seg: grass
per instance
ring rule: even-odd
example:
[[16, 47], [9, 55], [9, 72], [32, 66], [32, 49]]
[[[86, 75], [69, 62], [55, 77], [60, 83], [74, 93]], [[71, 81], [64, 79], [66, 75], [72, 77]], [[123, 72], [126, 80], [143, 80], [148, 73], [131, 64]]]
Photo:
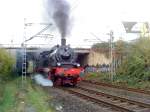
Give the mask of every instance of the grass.
[[14, 108], [16, 105], [15, 95], [17, 90], [16, 85], [15, 84], [11, 82], [12, 83], [7, 83], [5, 86], [3, 83], [3, 86], [2, 84], [0, 88], [4, 88], [2, 89], [1, 89], [3, 93], [0, 104], [0, 112], [15, 112], [14, 109]]
[[85, 79], [90, 80], [99, 81], [103, 82], [107, 82], [110, 83], [111, 82], [110, 77], [111, 76], [107, 73], [98, 73], [93, 72], [89, 73], [85, 75]]
[[132, 77], [124, 75], [116, 75], [113, 82], [112, 83], [116, 85], [119, 85], [133, 88], [137, 88], [141, 89], [150, 90], [150, 81], [146, 80], [148, 81], [145, 80], [145, 81], [135, 77]]
[[135, 77], [129, 77], [125, 75], [117, 75], [115, 76], [113, 82], [111, 79], [109, 74], [107, 73], [88, 73], [85, 78], [85, 79], [90, 80], [98, 81], [102, 82], [109, 83], [120, 86], [135, 88], [145, 89], [146, 90], [150, 90], [150, 81], [142, 81], [138, 79]]
[[17, 78], [17, 79], [10, 81], [2, 85], [0, 85], [0, 89], [3, 93], [2, 98], [0, 102], [0, 112], [23, 112], [28, 108], [33, 107], [31, 108], [37, 111], [35, 112], [54, 112], [54, 111], [49, 105], [49, 103], [51, 99], [50, 95], [44, 92], [40, 86], [34, 85], [33, 85], [31, 80], [29, 79], [27, 79], [27, 83], [24, 90], [22, 89], [20, 85], [21, 83], [21, 78]]
[[[26, 98], [26, 102], [29, 104], [32, 104], [33, 107], [37, 109], [35, 110], [38, 110], [38, 112], [50, 112], [55, 111], [51, 109], [53, 108], [50, 109], [49, 102], [52, 98], [47, 94], [44, 92], [43, 93], [43, 89], [39, 86], [35, 86], [34, 84], [31, 86], [30, 84], [28, 88], [29, 93], [28, 91]], [[34, 88], [31, 87], [34, 86]]]

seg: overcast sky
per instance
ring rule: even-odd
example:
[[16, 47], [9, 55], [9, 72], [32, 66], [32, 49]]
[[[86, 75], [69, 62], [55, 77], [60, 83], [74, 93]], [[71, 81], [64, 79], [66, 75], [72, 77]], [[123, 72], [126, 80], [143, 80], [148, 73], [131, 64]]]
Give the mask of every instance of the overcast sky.
[[[126, 34], [126, 33], [122, 24], [122, 21], [136, 21], [141, 22], [150, 21], [150, 15], [149, 13], [150, 9], [148, 0], [67, 0], [71, 6], [71, 13], [70, 17], [72, 21], [72, 27], [70, 35], [67, 36], [67, 43], [77, 47], [84, 46], [88, 46], [91, 42], [85, 42], [85, 39], [89, 39], [93, 40], [96, 39], [93, 34], [99, 38], [104, 41], [108, 41], [109, 37], [107, 34], [111, 30], [115, 31], [114, 32], [115, 41], [121, 37], [126, 40], [131, 40], [137, 37], [137, 35], [130, 34]], [[23, 41], [24, 29], [24, 18], [26, 18], [26, 22], [38, 23], [31, 26], [26, 27], [26, 38], [28, 38], [35, 34], [46, 26], [37, 24], [39, 23], [49, 23], [53, 22], [49, 15], [45, 6], [46, 0], [0, 0], [0, 12], [1, 16], [0, 27], [0, 44], [10, 44], [12, 39], [14, 44], [19, 44]], [[51, 45], [60, 43], [60, 35], [57, 28], [53, 25], [47, 32], [48, 32], [54, 35], [54, 40], [46, 39], [36, 38], [29, 42], [29, 44], [51, 44]]]

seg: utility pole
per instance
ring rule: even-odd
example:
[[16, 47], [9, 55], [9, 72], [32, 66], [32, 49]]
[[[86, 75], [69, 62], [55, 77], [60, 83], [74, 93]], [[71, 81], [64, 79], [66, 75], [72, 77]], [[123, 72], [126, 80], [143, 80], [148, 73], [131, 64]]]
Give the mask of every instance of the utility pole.
[[26, 19], [24, 19], [24, 29], [23, 42], [21, 46], [22, 48], [22, 52], [23, 50], [22, 55], [23, 55], [22, 60], [22, 89], [24, 89], [24, 85], [26, 82], [26, 75], [27, 67], [26, 69], [27, 65], [26, 67], [27, 63], [26, 60], [27, 62], [26, 57], [27, 59], [26, 54], [26, 40], [25, 42], [26, 38], [26, 28], [27, 24], [26, 23]]
[[109, 34], [110, 36], [110, 43], [109, 41], [110, 49], [110, 78], [113, 82], [113, 80], [115, 73], [115, 60], [113, 54], [114, 49], [113, 40], [114, 40], [113, 31], [111, 30]]

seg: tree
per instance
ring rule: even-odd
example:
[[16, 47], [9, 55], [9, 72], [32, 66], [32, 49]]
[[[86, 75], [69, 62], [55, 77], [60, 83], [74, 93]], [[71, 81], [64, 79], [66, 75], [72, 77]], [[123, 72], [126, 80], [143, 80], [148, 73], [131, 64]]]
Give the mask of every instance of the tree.
[[109, 49], [109, 43], [108, 42], [105, 42], [101, 43], [97, 43], [92, 45], [92, 48], [95, 49]]
[[94, 50], [94, 51], [103, 53], [106, 57], [109, 57], [109, 43], [108, 42], [104, 42], [102, 43], [97, 43], [92, 45], [92, 50]]
[[10, 54], [3, 49], [0, 48], [0, 77], [5, 78], [7, 78], [11, 73], [13, 69], [13, 65], [15, 61], [10, 55]]
[[122, 66], [119, 68], [118, 73], [119, 74], [123, 74], [130, 77], [130, 78], [133, 77], [138, 79], [139, 80], [150, 80], [150, 59], [149, 61], [150, 57], [150, 39], [148, 38], [140, 38], [134, 41], [135, 42], [130, 43], [129, 51], [126, 60], [123, 60]]
[[115, 51], [116, 57], [115, 57], [119, 62], [120, 60], [120, 64], [123, 60], [123, 56], [124, 58], [126, 56], [128, 51], [127, 50], [129, 46], [129, 44], [128, 43], [124, 41], [120, 38], [119, 40], [115, 42]]
[[150, 36], [149, 33], [150, 33], [149, 30], [149, 25], [146, 21], [145, 24], [144, 22], [140, 30], [140, 37], [142, 38], [145, 37], [143, 38], [148, 37]]

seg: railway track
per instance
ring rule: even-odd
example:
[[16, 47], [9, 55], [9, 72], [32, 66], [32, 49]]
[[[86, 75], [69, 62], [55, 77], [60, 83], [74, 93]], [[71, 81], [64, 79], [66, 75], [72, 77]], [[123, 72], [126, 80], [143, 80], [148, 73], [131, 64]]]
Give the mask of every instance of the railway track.
[[130, 88], [119, 86], [113, 85], [106, 83], [99, 82], [87, 80], [83, 80], [82, 82], [89, 83], [101, 86], [109, 87], [119, 89], [125, 90], [133, 92], [145, 94], [150, 95], [150, 91], [146, 91], [141, 89]]
[[93, 102], [105, 108], [105, 109], [109, 109], [110, 111], [110, 109], [114, 111], [114, 110], [118, 112], [118, 111], [121, 112], [150, 112], [150, 105], [145, 103], [135, 101], [119, 97], [103, 93], [104, 92], [100, 92], [90, 89], [87, 87], [77, 86], [79, 87], [73, 88], [63, 88], [63, 90], [68, 91], [70, 93], [80, 97], [91, 102]]

